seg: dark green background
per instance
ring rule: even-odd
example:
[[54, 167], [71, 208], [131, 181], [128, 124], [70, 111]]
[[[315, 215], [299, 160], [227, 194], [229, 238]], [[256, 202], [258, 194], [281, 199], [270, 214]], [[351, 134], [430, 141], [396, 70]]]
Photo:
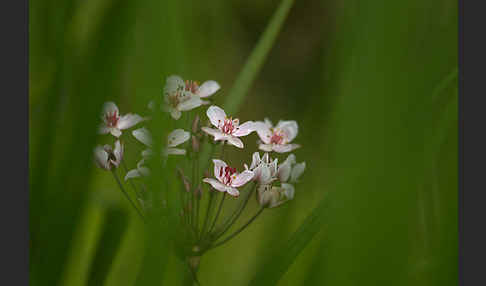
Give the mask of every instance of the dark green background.
[[[457, 285], [457, 1], [370, 1], [348, 0], [301, 1], [296, 0], [263, 66], [236, 114], [241, 120], [296, 119], [300, 125], [296, 142], [304, 146], [295, 152], [298, 161], [306, 161], [307, 167], [293, 201], [279, 208], [266, 211], [254, 224], [237, 238], [203, 257], [198, 275], [202, 285], [272, 285], [277, 281], [281, 285]], [[113, 178], [93, 165], [92, 150], [95, 144], [107, 139], [96, 134], [102, 102], [110, 100], [117, 102], [122, 112], [145, 113], [148, 100], [160, 95], [164, 76], [174, 73], [189, 79], [218, 81], [222, 88], [213, 99], [221, 106], [280, 1], [140, 1], [118, 0], [54, 1], [30, 1], [30, 93], [29, 97], [30, 139], [30, 285], [132, 285], [140, 272], [148, 285], [174, 285], [182, 282], [183, 266], [156, 236], [148, 240], [143, 225], [120, 193]], [[242, 152], [230, 151], [231, 162], [249, 161], [257, 137], [253, 134], [243, 140], [248, 147]], [[243, 217], [247, 218], [259, 207], [252, 199]], [[138, 150], [127, 154], [128, 165], [135, 166]], [[146, 252], [154, 253], [149, 266], [142, 263]]]

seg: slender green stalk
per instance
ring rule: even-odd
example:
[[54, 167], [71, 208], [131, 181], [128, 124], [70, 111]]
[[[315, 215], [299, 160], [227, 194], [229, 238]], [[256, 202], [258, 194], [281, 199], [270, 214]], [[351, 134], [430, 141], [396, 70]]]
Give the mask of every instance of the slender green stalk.
[[238, 219], [245, 208], [250, 198], [256, 189], [257, 185], [256, 182], [254, 186], [252, 189], [246, 197], [244, 201], [240, 207], [235, 214], [229, 218], [228, 219], [223, 225], [223, 229], [218, 235], [217, 233], [216, 239], [217, 239], [224, 235]]
[[[133, 182], [132, 180], [129, 180], [130, 185], [131, 185], [135, 192], [137, 196], [142, 197], [140, 190], [139, 190]], [[123, 168], [124, 166], [125, 173], [128, 173], [128, 169], [124, 160], [122, 160]]]
[[266, 207], [261, 207], [255, 215], [246, 223], [236, 231], [223, 240], [211, 246], [210, 249], [214, 248], [223, 244], [227, 242], [233, 238], [246, 228], [261, 214], [265, 208]]
[[131, 199], [130, 197], [123, 187], [123, 186], [116, 173], [115, 169], [113, 169], [112, 172], [113, 175], [118, 184], [118, 185], [122, 192], [125, 196], [132, 206], [136, 211], [143, 221], [145, 222], [145, 217]]
[[206, 234], [205, 232], [207, 227], [210, 216], [210, 210], [212, 210], [212, 204], [214, 200], [215, 194], [216, 194], [215, 191], [210, 190], [209, 196], [210, 195], [209, 201], [207, 206], [205, 218], [203, 226], [201, 231], [200, 240], [202, 240]]
[[209, 233], [211, 233], [214, 228], [217, 221], [219, 217], [220, 213], [222, 209], [223, 204], [225, 200], [226, 194], [226, 192], [224, 192], [223, 196], [220, 202], [217, 213], [209, 230]]
[[281, 28], [291, 8], [294, 1], [292, 0], [282, 0], [277, 10], [272, 17], [264, 32], [260, 38], [256, 46], [253, 50], [249, 58], [246, 62], [242, 70], [239, 74], [224, 104], [224, 108], [227, 114], [235, 114], [252, 84], [262, 67], [269, 52], [272, 47]]

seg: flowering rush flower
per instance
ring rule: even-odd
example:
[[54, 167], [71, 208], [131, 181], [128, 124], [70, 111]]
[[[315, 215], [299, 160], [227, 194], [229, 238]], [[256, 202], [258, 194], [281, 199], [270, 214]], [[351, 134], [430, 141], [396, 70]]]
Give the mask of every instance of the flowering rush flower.
[[253, 171], [254, 175], [253, 180], [257, 182], [262, 185], [269, 184], [275, 180], [277, 175], [277, 167], [278, 159], [272, 160], [266, 152], [261, 159], [259, 152], [255, 152], [252, 156], [252, 162], [249, 168], [245, 163], [245, 169]]
[[215, 189], [222, 192], [226, 192], [231, 195], [237, 197], [239, 196], [239, 192], [237, 188], [242, 186], [248, 182], [253, 178], [254, 174], [252, 171], [248, 170], [243, 171], [242, 173], [237, 173], [236, 168], [232, 168], [223, 161], [221, 160], [215, 159], [213, 160], [214, 166], [214, 175], [217, 179], [209, 178], [204, 178], [202, 181], [208, 183]]
[[278, 153], [284, 153], [289, 152], [301, 146], [298, 144], [291, 144], [290, 142], [297, 136], [298, 130], [298, 126], [296, 121], [279, 121], [277, 125], [274, 128], [272, 123], [269, 119], [265, 118], [264, 122], [255, 122], [255, 128], [262, 142], [263, 143], [259, 145], [259, 149], [268, 152], [274, 151]]
[[126, 180], [138, 177], [144, 176], [148, 176], [150, 173], [150, 171], [148, 167], [144, 166], [145, 160], [146, 159], [143, 159], [137, 163], [137, 168], [135, 169], [133, 169], [127, 172], [124, 179]]
[[[177, 146], [185, 142], [190, 139], [190, 133], [182, 129], [176, 129], [168, 135], [167, 146], [164, 150], [164, 155], [186, 155], [186, 149], [174, 148]], [[144, 127], [132, 131], [133, 136], [138, 140], [148, 147], [152, 147], [152, 138], [148, 130]], [[146, 157], [151, 155], [152, 153], [151, 149], [147, 149], [142, 152], [142, 156]]]
[[178, 120], [181, 116], [181, 112], [191, 110], [204, 104], [209, 104], [209, 102], [201, 99], [210, 96], [219, 90], [220, 86], [217, 82], [212, 80], [206, 81], [201, 85], [196, 81], [183, 80], [180, 76], [172, 75], [167, 78], [165, 87], [164, 88], [165, 111], [170, 112], [173, 119]]
[[217, 128], [202, 127], [201, 129], [206, 133], [214, 137], [215, 142], [220, 140], [226, 141], [230, 144], [240, 148], [244, 148], [243, 142], [237, 137], [240, 137], [248, 135], [255, 130], [254, 121], [248, 121], [240, 125], [239, 123], [239, 119], [233, 119], [230, 117], [228, 118], [224, 110], [217, 106], [214, 105], [209, 107], [206, 113], [212, 125]]
[[115, 103], [111, 102], [106, 102], [103, 107], [102, 118], [103, 121], [99, 129], [99, 134], [105, 134], [110, 133], [114, 136], [118, 138], [122, 134], [121, 130], [127, 129], [132, 127], [145, 119], [140, 116], [136, 114], [129, 113], [125, 115], [121, 116], [119, 112], [118, 108]]
[[101, 168], [106, 170], [110, 170], [114, 167], [117, 168], [123, 159], [124, 147], [118, 139], [115, 143], [115, 147], [114, 149], [109, 145], [99, 146], [95, 147], [94, 151], [95, 159], [96, 164]]

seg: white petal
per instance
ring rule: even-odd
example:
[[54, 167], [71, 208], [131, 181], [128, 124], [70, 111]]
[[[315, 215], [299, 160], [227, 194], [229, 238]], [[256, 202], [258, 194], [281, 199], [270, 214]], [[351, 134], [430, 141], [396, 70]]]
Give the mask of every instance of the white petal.
[[223, 123], [226, 117], [224, 110], [217, 106], [213, 105], [209, 107], [206, 113], [212, 125], [216, 127], [220, 127], [218, 126]]
[[101, 134], [106, 134], [110, 132], [111, 128], [106, 126], [103, 122], [99, 127], [98, 129], [98, 133]]
[[137, 129], [132, 131], [132, 135], [139, 141], [145, 145], [147, 146], [151, 146], [152, 144], [152, 138], [150, 132], [144, 127]]
[[120, 135], [121, 137], [122, 132], [117, 128], [111, 128], [110, 131], [110, 133], [114, 136], [118, 138]]
[[190, 98], [182, 102], [177, 105], [177, 109], [180, 111], [186, 111], [191, 110], [202, 105], [202, 100], [197, 96], [191, 95]]
[[283, 153], [290, 152], [300, 147], [300, 145], [296, 144], [283, 144], [281, 145], [275, 144], [272, 146], [272, 150], [278, 153]]
[[168, 147], [174, 147], [179, 145], [187, 141], [190, 137], [190, 133], [182, 129], [174, 129], [168, 136]]
[[262, 164], [263, 165], [258, 166], [254, 171], [254, 179], [256, 179], [260, 184], [265, 185], [263, 184], [268, 184], [272, 181], [270, 169], [266, 166]]
[[293, 167], [291, 174], [290, 182], [297, 182], [298, 178], [301, 176], [305, 169], [306, 165], [306, 163], [304, 162], [297, 164]]
[[261, 161], [260, 157], [259, 152], [254, 152], [252, 156], [252, 162], [250, 166], [250, 169], [254, 169], [255, 168], [259, 165]]
[[141, 175], [145, 176], [149, 176], [150, 175], [150, 171], [147, 167], [141, 166], [143, 167], [139, 167], [138, 170]]
[[185, 149], [175, 148], [166, 148], [166, 154], [169, 155], [184, 155], [186, 154], [186, 150]]
[[104, 149], [102, 146], [96, 146], [94, 150], [95, 161], [98, 166], [99, 167], [103, 169], [109, 170], [110, 168], [110, 166], [108, 160], [108, 154]]
[[254, 131], [255, 131], [255, 126], [254, 122], [250, 121], [248, 121], [238, 126], [235, 131], [233, 131], [232, 135], [239, 137], [248, 135]]
[[125, 177], [125, 181], [129, 179], [134, 178], [141, 177], [141, 176], [140, 172], [137, 169], [133, 169], [127, 172]]
[[237, 197], [239, 196], [239, 192], [236, 188], [232, 187], [226, 187], [226, 192], [232, 196]]
[[227, 140], [226, 139], [231, 136], [222, 132], [218, 129], [211, 128], [207, 127], [202, 127], [201, 130], [208, 134], [213, 136], [215, 141], [223, 140]]
[[273, 134], [268, 125], [263, 122], [254, 122], [254, 128], [257, 133], [259, 137], [265, 144], [269, 144], [271, 142], [271, 138]]
[[264, 151], [267, 152], [271, 152], [272, 150], [273, 145], [271, 144], [260, 144], [259, 147], [259, 149]]
[[268, 128], [272, 128], [273, 126], [272, 122], [267, 118], [264, 118], [264, 122]]
[[181, 116], [181, 111], [178, 110], [174, 108], [168, 110], [170, 110], [171, 117], [176, 120], [178, 120]]
[[269, 164], [269, 168], [271, 172], [271, 177], [275, 177], [277, 175], [278, 165], [278, 160], [277, 158], [275, 159]]
[[105, 102], [103, 106], [103, 116], [107, 114], [112, 114], [116, 113], [118, 117], [119, 116], [119, 112], [118, 108], [115, 103], [110, 101], [111, 102]]
[[153, 153], [151, 149], [146, 149], [141, 152], [142, 157], [147, 158], [153, 155]]
[[176, 75], [171, 75], [166, 79], [166, 83], [164, 87], [164, 93], [172, 93], [177, 91], [177, 90], [185, 87], [185, 84], [183, 80], [180, 76]]
[[121, 130], [130, 128], [142, 121], [145, 119], [136, 114], [133, 114], [129, 113], [123, 116], [118, 120], [117, 127], [118, 128]]
[[269, 155], [268, 153], [264, 153], [263, 157], [262, 158], [262, 162], [266, 163], [267, 164], [269, 163], [270, 159], [269, 160]]
[[202, 98], [208, 97], [210, 96], [220, 89], [220, 85], [215, 81], [211, 80], [207, 81], [205, 81], [198, 89], [195, 94]]
[[291, 164], [290, 162], [286, 160], [285, 162], [281, 164], [278, 168], [278, 177], [281, 182], [287, 182], [290, 176], [292, 168], [291, 169]]
[[227, 136], [226, 140], [227, 140], [229, 144], [233, 145], [239, 148], [243, 148], [244, 146], [242, 141], [237, 137], [231, 136]]
[[281, 129], [286, 135], [288, 142], [292, 141], [297, 135], [298, 131], [298, 127], [297, 122], [292, 120], [293, 121], [280, 121], [276, 128]]
[[220, 181], [222, 181], [222, 177], [224, 174], [224, 168], [228, 166], [227, 165], [224, 161], [217, 159], [213, 159], [214, 167], [214, 176]]
[[250, 171], [246, 170], [236, 176], [232, 181], [231, 186], [234, 187], [239, 187], [245, 184], [253, 178], [254, 174], [252, 171]]
[[295, 190], [293, 185], [284, 183], [283, 185], [282, 183], [283, 194], [288, 200], [292, 200], [294, 198], [294, 194]]
[[203, 181], [204, 182], [211, 184], [212, 187], [217, 190], [223, 192], [225, 192], [227, 188], [228, 187], [217, 180], [212, 178], [204, 178]]
[[115, 143], [115, 148], [113, 151], [113, 153], [116, 159], [115, 165], [118, 166], [122, 160], [123, 159], [124, 149], [123, 143], [122, 145], [118, 139]]

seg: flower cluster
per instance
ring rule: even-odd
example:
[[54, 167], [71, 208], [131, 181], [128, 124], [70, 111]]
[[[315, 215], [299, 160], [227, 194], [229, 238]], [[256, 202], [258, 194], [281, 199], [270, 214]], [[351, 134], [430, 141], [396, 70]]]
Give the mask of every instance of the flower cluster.
[[[108, 102], [104, 105], [99, 133], [113, 135], [115, 140], [113, 149], [110, 145], [97, 146], [94, 151], [96, 164], [103, 169], [112, 171], [122, 191], [140, 215], [144, 217], [143, 211], [155, 204], [166, 206], [168, 201], [154, 202], [146, 198], [152, 197], [146, 181], [147, 176], [154, 175], [146, 164], [149, 158], [158, 159], [163, 169], [167, 167], [167, 160], [172, 157], [176, 162], [178, 176], [181, 180], [181, 241], [186, 241], [194, 255], [200, 255], [206, 251], [228, 241], [243, 229], [238, 230], [224, 238], [223, 237], [239, 217], [254, 192], [261, 209], [244, 227], [248, 226], [264, 209], [277, 207], [294, 198], [295, 186], [306, 167], [305, 162], [297, 163], [295, 154], [289, 154], [280, 164], [277, 156], [294, 151], [302, 146], [293, 142], [299, 133], [297, 121], [281, 120], [274, 126], [270, 120], [266, 118], [262, 121], [246, 121], [240, 124], [240, 120], [227, 114], [223, 109], [212, 103], [210, 97], [220, 89], [220, 85], [215, 81], [210, 80], [202, 83], [190, 80], [184, 80], [175, 74], [167, 78], [163, 91], [162, 105], [160, 109], [154, 108], [154, 100], [149, 103], [150, 112], [161, 112], [166, 115], [174, 129], [168, 133], [160, 151], [154, 150], [153, 137], [148, 125], [139, 127], [128, 134], [134, 143], [143, 147], [138, 162], [133, 169], [126, 168], [123, 176], [125, 184], [130, 183], [133, 189], [132, 195], [126, 192], [123, 181], [118, 179], [117, 168], [122, 164], [125, 147], [123, 143], [123, 131], [151, 119], [134, 114], [120, 115], [118, 108], [113, 102]], [[239, 172], [226, 156], [225, 149], [235, 147], [240, 151], [246, 147], [242, 139], [254, 132], [258, 135], [257, 148], [265, 153], [254, 152], [249, 165], [244, 163], [239, 164], [243, 167]], [[218, 223], [226, 195], [238, 200], [241, 206], [223, 222]], [[204, 199], [207, 209], [203, 218], [200, 217], [200, 204]], [[208, 106], [202, 114], [195, 109], [201, 106]], [[214, 205], [217, 196], [221, 197], [218, 206]], [[213, 176], [208, 175], [211, 167]], [[138, 200], [131, 200], [133, 195]]]

